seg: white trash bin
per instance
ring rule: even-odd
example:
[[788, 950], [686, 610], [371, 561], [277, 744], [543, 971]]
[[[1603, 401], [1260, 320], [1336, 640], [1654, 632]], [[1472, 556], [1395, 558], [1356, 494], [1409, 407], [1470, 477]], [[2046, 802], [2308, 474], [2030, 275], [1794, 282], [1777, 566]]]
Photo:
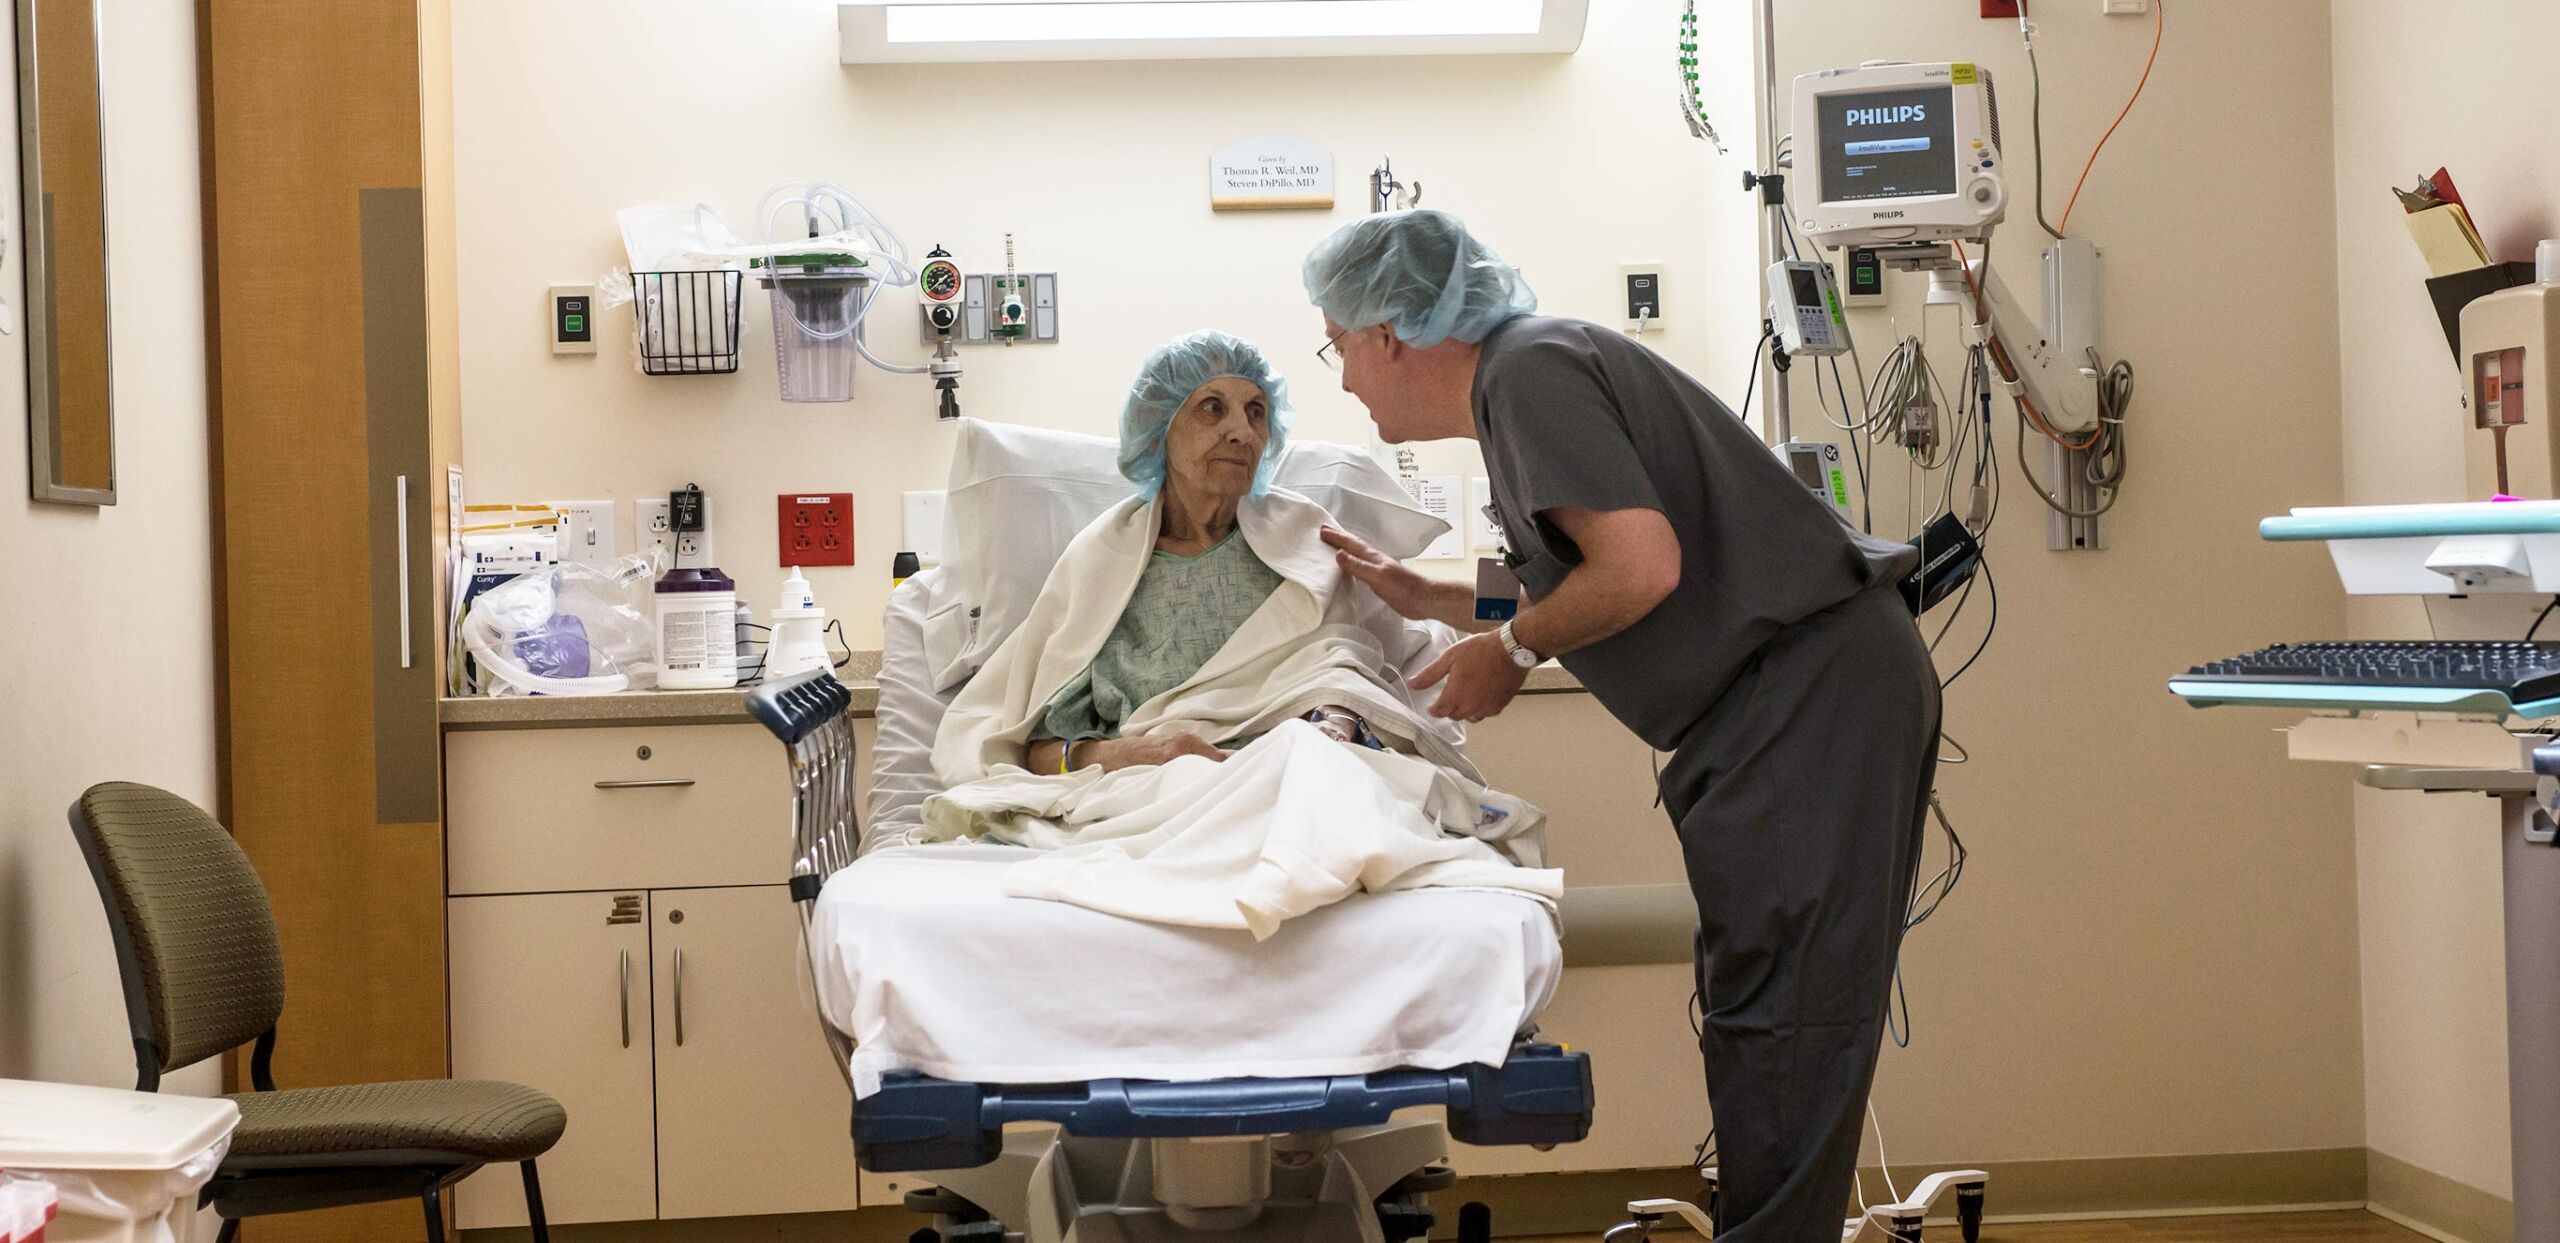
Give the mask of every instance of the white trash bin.
[[59, 1194], [59, 1214], [46, 1233], [47, 1243], [196, 1243], [196, 1197], [226, 1154], [240, 1114], [232, 1101], [0, 1079], [0, 1168], [13, 1178], [29, 1178], [51, 1184]]

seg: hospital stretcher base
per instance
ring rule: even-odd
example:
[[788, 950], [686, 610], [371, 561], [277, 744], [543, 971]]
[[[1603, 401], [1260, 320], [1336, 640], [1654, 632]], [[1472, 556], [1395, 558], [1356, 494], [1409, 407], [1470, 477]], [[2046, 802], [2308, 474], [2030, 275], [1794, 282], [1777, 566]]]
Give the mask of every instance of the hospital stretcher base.
[[1076, 1137], [1141, 1139], [1231, 1137], [1338, 1130], [1383, 1124], [1399, 1110], [1445, 1106], [1452, 1138], [1478, 1146], [1576, 1143], [1588, 1135], [1594, 1115], [1589, 1058], [1553, 1045], [1522, 1044], [1501, 1065], [1288, 1079], [1237, 1079], [1182, 1083], [1115, 1080], [1036, 1086], [952, 1082], [905, 1071], [888, 1074], [878, 1092], [854, 1105], [853, 1134], [859, 1164], [878, 1173], [972, 1168], [996, 1161], [1003, 1151], [1003, 1128], [1010, 1123], [1047, 1122]]

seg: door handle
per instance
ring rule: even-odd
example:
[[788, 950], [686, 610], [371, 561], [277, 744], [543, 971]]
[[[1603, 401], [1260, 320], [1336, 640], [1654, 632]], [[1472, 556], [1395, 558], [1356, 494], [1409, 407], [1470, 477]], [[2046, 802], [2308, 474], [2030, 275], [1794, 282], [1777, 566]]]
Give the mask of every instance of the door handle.
[[660, 779], [600, 780], [592, 783], [597, 790], [689, 787], [696, 784], [695, 779], [685, 778]]
[[673, 1015], [675, 1044], [681, 1048], [685, 1042], [684, 1007], [684, 957], [682, 948], [673, 950]]
[[413, 668], [411, 617], [411, 570], [409, 546], [409, 478], [404, 474], [395, 478], [395, 521], [397, 552], [399, 621], [401, 669]]
[[620, 952], [619, 973], [621, 1045], [627, 1051], [631, 1046], [629, 999], [631, 975], [631, 954], [627, 949]]

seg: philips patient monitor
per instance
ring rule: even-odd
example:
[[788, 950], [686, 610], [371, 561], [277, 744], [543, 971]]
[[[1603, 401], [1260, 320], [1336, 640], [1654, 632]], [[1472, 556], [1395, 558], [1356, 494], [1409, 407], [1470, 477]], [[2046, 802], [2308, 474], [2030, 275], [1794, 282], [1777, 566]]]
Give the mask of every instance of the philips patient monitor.
[[1980, 240], [2004, 215], [2006, 202], [1996, 109], [1990, 74], [1969, 63], [1877, 63], [1805, 74], [1795, 79], [1793, 189], [1799, 224], [1817, 244], [1828, 248]]

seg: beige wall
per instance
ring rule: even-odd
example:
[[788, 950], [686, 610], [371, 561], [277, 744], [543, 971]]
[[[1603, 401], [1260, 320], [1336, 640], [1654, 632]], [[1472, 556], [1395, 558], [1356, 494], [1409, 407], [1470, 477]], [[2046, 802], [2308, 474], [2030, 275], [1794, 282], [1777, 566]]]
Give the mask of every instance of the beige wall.
[[[2560, 138], [2547, 103], [2548, 48], [2560, 39], [2560, 11], [2535, 0], [2477, 0], [2433, 9], [2380, 0], [2338, 0], [2333, 17], [2337, 260], [2347, 501], [2372, 504], [2464, 498], [2464, 418], [2459, 377], [2422, 284], [2426, 273], [2389, 191], [2445, 165], [2451, 169], [2495, 258], [2530, 260], [2535, 240], [2560, 234]], [[2501, 883], [2496, 811], [2488, 801], [2367, 792], [2357, 800], [2369, 1139], [2375, 1149], [2481, 1190], [2509, 1195]], [[2384, 600], [2357, 609], [2358, 632], [2380, 638], [2424, 634], [2423, 623], [2406, 601]], [[2460, 74], [2412, 74], [2409, 67], [2461, 63]]]
[[[21, 586], [5, 630], [16, 659], [0, 731], [0, 999], [0, 1076], [130, 1086], [134, 1069], [108, 927], [63, 815], [85, 785], [115, 778], [159, 784], [209, 806], [216, 795], [206, 403], [193, 9], [185, 0], [138, 0], [105, 6], [103, 41], [119, 504], [104, 510], [26, 502], [24, 337], [9, 337], [0, 355], [0, 575]], [[0, 168], [9, 246], [3, 294], [23, 312], [15, 158]], [[177, 1090], [213, 1091], [219, 1072], [211, 1062], [171, 1079]], [[16, 134], [15, 91], [0, 92], [0, 132]]]
[[[716, 557], [761, 612], [779, 587], [774, 495], [787, 491], [854, 491], [859, 566], [808, 571], [813, 588], [859, 646], [876, 646], [904, 489], [940, 489], [950, 443], [926, 379], [862, 369], [854, 403], [792, 407], [777, 401], [766, 295], [748, 283], [743, 371], [726, 377], [641, 377], [631, 367], [628, 311], [606, 312], [596, 357], [554, 357], [543, 334], [547, 283], [587, 279], [622, 260], [615, 210], [658, 198], [712, 202], [744, 233], [765, 190], [785, 180], [834, 179], [852, 188], [921, 254], [941, 242], [975, 269], [1001, 268], [1005, 232], [1015, 233], [1022, 266], [1060, 272], [1062, 344], [964, 350], [963, 410], [978, 417], [1109, 433], [1144, 353], [1180, 331], [1219, 326], [1262, 343], [1291, 381], [1300, 436], [1365, 443], [1366, 417], [1312, 356], [1325, 339], [1299, 282], [1298, 256], [1325, 229], [1365, 210], [1366, 174], [1384, 152], [1432, 205], [1463, 213], [1519, 266], [1555, 313], [1602, 315], [1626, 261], [1666, 264], [1670, 327], [1654, 339], [1679, 362], [1726, 385], [1744, 380], [1753, 311], [1709, 294], [1745, 279], [1748, 257], [1709, 243], [1716, 224], [1748, 228], [1738, 160], [1717, 162], [1672, 117], [1667, 56], [1677, 7], [1660, 2], [1599, 4], [1580, 55], [1561, 57], [910, 67], [841, 67], [830, 3], [726, 5], [716, 21], [681, 0], [454, 5], [462, 391], [471, 500], [627, 499], [698, 481], [714, 501]], [[1208, 154], [1234, 139], [1276, 130], [1328, 146], [1338, 162], [1333, 212], [1211, 213], [1206, 200]], [[920, 359], [911, 290], [884, 296], [874, 348], [895, 361]], [[1748, 130], [1747, 40], [1722, 52], [1721, 113], [1738, 136]], [[1425, 447], [1425, 465], [1466, 469], [1468, 446]]]
[[[474, 501], [638, 495], [695, 479], [715, 497], [719, 559], [761, 608], [775, 579], [770, 495], [782, 490], [855, 490], [863, 564], [811, 576], [860, 646], [874, 639], [901, 488], [937, 486], [948, 452], [921, 381], [865, 371], [851, 406], [790, 408], [774, 400], [763, 308], [749, 301], [747, 370], [735, 378], [640, 378], [628, 368], [627, 320], [609, 312], [598, 357], [554, 359], [541, 336], [543, 287], [617, 262], [613, 209], [650, 198], [708, 198], [741, 224], [766, 186], [789, 177], [844, 179], [921, 249], [939, 240], [981, 265], [1016, 231], [1026, 266], [1061, 270], [1066, 345], [969, 353], [963, 404], [986, 417], [1107, 431], [1133, 364], [1153, 341], [1210, 322], [1263, 339], [1293, 376], [1306, 435], [1360, 441], [1366, 423], [1307, 356], [1319, 342], [1295, 274], [1309, 238], [1359, 209], [1360, 176], [1382, 150], [1525, 268], [1552, 312], [1601, 316], [1624, 260], [1666, 263], [1673, 321], [1655, 344], [1723, 392], [1738, 390], [1758, 315], [1754, 216], [1736, 181], [1750, 160], [1747, 33], [1710, 30], [1707, 79], [1735, 154], [1716, 159], [1669, 115], [1671, 0], [1596, 3], [1582, 52], [1565, 59], [848, 69], [835, 64], [829, 6], [758, 4], [705, 21], [693, 5], [456, 5], [458, 239], [466, 454]], [[1950, 697], [1951, 727], [1977, 758], [1946, 775], [1947, 806], [1976, 852], [1962, 891], [1910, 946], [1918, 1041], [1886, 1058], [1878, 1102], [1897, 1163], [2349, 1147], [2363, 1142], [2353, 873], [2347, 788], [2335, 775], [2287, 763], [2264, 715], [2189, 712], [2161, 684], [2193, 661], [2345, 624], [2327, 567], [2250, 538], [2257, 517], [2338, 494], [2326, 108], [2263, 105], [2328, 97], [2326, 6], [2307, 0], [2243, 5], [2181, 5], [2152, 92], [2094, 180], [2078, 220], [2110, 253], [2112, 344], [2143, 368], [2133, 490], [2104, 555], [2046, 554], [2034, 501], [2013, 488], [1994, 542], [2003, 596], [1999, 642]], [[1678, 1164], [1699, 1131], [1683, 966], [1572, 972], [1547, 1027], [1601, 1058], [1603, 1132], [1578, 1152], [1475, 1154], [1496, 1167]], [[1479, 735], [1491, 770], [1555, 812], [1557, 855], [1578, 884], [1677, 879], [1669, 837], [1644, 788], [1646, 755], [1584, 699], [1532, 703]], [[1787, 71], [1885, 56], [1980, 59], [2001, 74], [2013, 167], [2026, 165], [2026, 81], [2013, 27], [1947, 16], [1962, 6], [1804, 0], [1779, 6]], [[2048, 16], [2049, 143], [2073, 169], [2130, 87], [2149, 27], [2074, 12]], [[1207, 152], [1233, 137], [1276, 129], [1332, 146], [1342, 168], [1333, 214], [1211, 215], [1200, 183]], [[2024, 216], [2003, 233], [2001, 269], [2032, 285]], [[899, 358], [917, 353], [895, 300], [877, 338]], [[1889, 345], [1888, 315], [1861, 313], [1870, 363]], [[2206, 138], [2227, 181], [2208, 194], [2193, 180]], [[2209, 312], [2258, 297], [2243, 332]], [[1464, 447], [1434, 446], [1425, 467], [1465, 463]], [[1718, 3], [1709, 20], [1736, 24], [1747, 6]]]
[[[2345, 619], [2326, 561], [2255, 540], [2257, 518], [2338, 496], [2325, 3], [2313, 0], [2170, 4], [2166, 44], [2146, 93], [2089, 180], [2071, 227], [2104, 254], [2106, 349], [2139, 369], [2130, 435], [2132, 474], [2100, 554], [2046, 552], [2043, 508], [2015, 479], [2013, 416], [1995, 417], [2009, 485], [1989, 546], [2001, 596], [1997, 640], [1948, 696], [1949, 729], [1975, 757], [1942, 778], [1946, 806], [1974, 852], [1962, 889], [1905, 954], [1919, 1032], [1912, 1049], [1887, 1053], [1877, 1100], [1896, 1158], [1978, 1160], [2352, 1146], [2362, 1142], [2354, 864], [2346, 783], [2337, 772], [2286, 763], [2271, 713], [2187, 710], [2162, 685], [2190, 664], [2280, 639], [2337, 635]], [[1872, 58], [1977, 60], [1997, 78], [2012, 205], [1993, 262], [2033, 311], [2042, 234], [2034, 222], [2029, 77], [2014, 24], [1970, 17], [1971, 5], [1805, 0], [1780, 6], [1781, 77]], [[2141, 71], [2154, 25], [2080, 4], [2038, 4], [2052, 217]], [[1921, 322], [1918, 278], [1903, 278], [1892, 307], [1854, 315], [1868, 367]], [[1951, 386], [1962, 368], [1952, 308], [1925, 314], [1935, 367]], [[1904, 466], [1878, 470], [1878, 530], [1902, 531]], [[1795, 386], [1798, 434], [1824, 426], [1804, 367]], [[1940, 656], [1960, 660], [1984, 621], [1979, 600]]]

